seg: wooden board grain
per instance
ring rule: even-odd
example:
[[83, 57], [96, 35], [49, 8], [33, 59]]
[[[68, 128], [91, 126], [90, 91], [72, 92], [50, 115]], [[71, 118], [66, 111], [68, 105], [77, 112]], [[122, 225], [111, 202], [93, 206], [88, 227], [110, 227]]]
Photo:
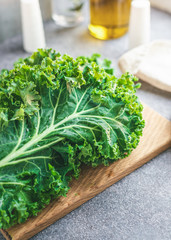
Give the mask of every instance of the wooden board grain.
[[66, 197], [62, 197], [54, 201], [50, 204], [36, 217], [31, 218], [23, 224], [17, 225], [9, 229], [5, 230], [1, 230], [2, 233], [7, 240], [11, 239], [14, 240], [26, 240], [28, 239], [70, 212], [93, 197], [141, 166], [160, 153], [168, 148], [171, 144], [171, 123], [167, 120], [151, 109], [147, 106], [144, 106], [144, 113], [143, 113], [146, 124], [144, 131], [143, 136], [138, 147], [134, 150], [130, 156], [124, 159], [118, 161], [112, 164], [108, 167], [100, 166], [96, 168], [86, 167], [82, 170], [79, 180], [73, 180], [71, 184], [71, 188]]

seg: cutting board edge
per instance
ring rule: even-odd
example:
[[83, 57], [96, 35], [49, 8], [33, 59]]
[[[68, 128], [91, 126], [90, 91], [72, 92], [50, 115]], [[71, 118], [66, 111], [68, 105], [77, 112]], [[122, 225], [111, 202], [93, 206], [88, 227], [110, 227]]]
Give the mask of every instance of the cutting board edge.
[[[122, 179], [151, 160], [158, 155], [166, 150], [171, 146], [171, 142], [169, 141], [168, 141], [161, 147], [162, 148], [149, 156], [142, 159], [138, 165], [137, 164], [137, 163], [131, 166], [125, 171], [122, 174], [117, 180], [112, 181], [108, 182], [107, 186], [99, 188], [97, 192], [95, 190], [94, 193], [89, 195], [85, 200], [85, 198], [80, 200], [80, 199], [76, 202], [75, 203], [75, 207], [73, 210], [72, 205], [66, 208], [61, 215], [61, 216], [56, 218], [54, 217], [52, 221], [48, 222], [46, 225], [40, 226], [39, 224], [39, 229], [38, 231], [34, 231], [36, 232], [30, 236], [30, 232], [27, 232], [22, 238], [22, 240], [28, 240], [31, 237], [37, 234], [41, 231], [65, 216], [79, 207], [83, 204], [99, 194], [109, 187]], [[20, 238], [13, 238], [13, 237], [8, 230], [9, 229], [5, 230], [1, 229], [0, 230], [5, 238], [7, 239], [5, 240], [21, 240]]]
[[0, 230], [2, 234], [5, 238], [7, 240], [12, 240], [12, 237], [8, 234], [7, 230], [1, 229]]

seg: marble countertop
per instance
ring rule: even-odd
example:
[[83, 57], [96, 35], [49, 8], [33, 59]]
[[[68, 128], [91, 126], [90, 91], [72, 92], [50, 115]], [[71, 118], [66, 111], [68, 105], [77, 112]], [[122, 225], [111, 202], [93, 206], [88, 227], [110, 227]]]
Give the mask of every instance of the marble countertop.
[[[171, 151], [167, 150], [146, 164], [104, 191], [52, 225], [32, 238], [32, 240], [78, 240], [82, 239], [87, 240], [171, 240]], [[128, 38], [126, 35], [118, 39], [105, 41], [97, 40], [89, 35], [87, 29], [87, 24], [85, 23], [76, 28], [64, 30], [58, 30], [53, 22], [45, 23], [45, 28], [47, 43], [47, 47], [53, 48], [62, 53], [67, 53], [75, 57], [79, 55], [90, 55], [95, 52], [100, 53], [102, 57], [111, 59], [116, 70], [117, 75], [121, 74], [117, 64], [119, 57], [127, 50]], [[143, 83], [141, 89], [137, 91], [140, 99], [167, 119], [171, 120], [171, 96], [167, 93], [158, 90], [148, 85]], [[5, 68], [11, 68], [14, 61], [21, 57], [25, 57], [29, 55], [23, 51], [21, 36], [17, 36], [0, 44], [0, 69]], [[160, 39], [171, 39], [171, 15], [152, 9], [151, 40]], [[0, 240], [4, 240], [3, 236], [0, 233]]]

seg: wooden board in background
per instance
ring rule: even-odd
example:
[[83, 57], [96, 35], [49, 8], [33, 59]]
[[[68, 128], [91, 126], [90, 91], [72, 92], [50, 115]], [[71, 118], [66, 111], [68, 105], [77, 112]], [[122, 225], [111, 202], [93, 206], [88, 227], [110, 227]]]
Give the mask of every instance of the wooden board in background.
[[140, 142], [138, 147], [134, 150], [130, 156], [124, 159], [118, 161], [112, 164], [108, 167], [101, 166], [96, 168], [87, 167], [83, 169], [80, 176], [78, 180], [73, 180], [71, 184], [71, 188], [66, 197], [62, 197], [54, 201], [50, 204], [36, 217], [31, 218], [23, 224], [17, 225], [6, 230], [1, 230], [2, 233], [7, 240], [11, 239], [14, 240], [26, 240], [28, 239], [70, 212], [90, 199], [127, 175], [144, 164], [157, 155], [168, 148], [171, 144], [171, 123], [156, 112], [151, 109], [145, 105], [144, 108], [144, 117], [146, 124], [143, 135]]

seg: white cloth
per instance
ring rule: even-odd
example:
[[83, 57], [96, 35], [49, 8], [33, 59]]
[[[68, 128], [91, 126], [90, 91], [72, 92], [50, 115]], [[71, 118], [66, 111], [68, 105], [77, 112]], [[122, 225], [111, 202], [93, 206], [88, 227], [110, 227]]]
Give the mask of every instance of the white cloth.
[[170, 13], [171, 13], [171, 0], [150, 0], [152, 8], [153, 7], [155, 7], [160, 9], [161, 10], [166, 11]]
[[166, 91], [171, 92], [171, 73], [170, 75], [171, 69], [171, 41], [167, 40], [158, 40], [149, 44], [143, 45], [140, 46], [129, 51], [122, 56], [119, 60], [119, 65], [121, 69], [122, 73], [127, 71], [133, 74], [142, 80], [158, 88]]

